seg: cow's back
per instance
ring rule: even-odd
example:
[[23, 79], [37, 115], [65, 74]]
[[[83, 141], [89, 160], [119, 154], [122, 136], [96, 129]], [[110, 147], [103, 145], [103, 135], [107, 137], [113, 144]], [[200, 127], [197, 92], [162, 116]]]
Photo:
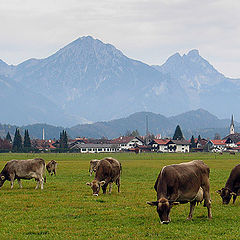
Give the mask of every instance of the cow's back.
[[108, 157], [99, 161], [96, 168], [96, 173], [95, 178], [101, 181], [102, 180], [103, 180], [107, 177], [111, 177], [112, 180], [114, 180], [120, 176], [120, 172], [121, 166], [119, 162], [115, 159], [110, 157]]
[[179, 193], [180, 200], [183, 200], [189, 196], [189, 198], [196, 195], [199, 189], [202, 184], [209, 176], [209, 170], [208, 166], [204, 164], [201, 160], [195, 160], [190, 162], [170, 165], [163, 167], [155, 183], [154, 187], [157, 193], [158, 193], [158, 197], [171, 195], [174, 191]]
[[225, 185], [225, 187], [227, 187], [231, 189], [231, 190], [235, 190], [234, 189], [236, 186], [236, 184], [239, 189], [240, 185], [240, 164], [237, 165], [233, 168], [227, 181]]
[[33, 172], [38, 172], [42, 174], [44, 173], [45, 166], [45, 162], [44, 160], [40, 158], [35, 158], [37, 159], [18, 160], [12, 160], [6, 163], [6, 164], [2, 172], [4, 174], [8, 177], [10, 174], [14, 173], [15, 175], [20, 177], [25, 175], [26, 173]]
[[110, 163], [107, 160], [103, 159], [101, 160], [100, 160], [98, 164], [97, 163], [95, 178], [96, 179], [99, 181], [101, 181], [105, 179], [107, 177], [111, 176], [112, 171], [112, 167]]

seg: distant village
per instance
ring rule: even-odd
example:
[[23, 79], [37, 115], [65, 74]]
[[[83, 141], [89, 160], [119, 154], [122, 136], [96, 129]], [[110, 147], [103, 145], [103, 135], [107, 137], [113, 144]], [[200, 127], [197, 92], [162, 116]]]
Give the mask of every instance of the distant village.
[[97, 139], [82, 137], [78, 137], [74, 139], [69, 139], [66, 131], [61, 131], [59, 140], [53, 139], [45, 139], [45, 133], [43, 128], [42, 139], [30, 139], [28, 130], [25, 130], [24, 137], [21, 136], [18, 128], [16, 130], [13, 140], [9, 133], [8, 133], [4, 139], [0, 138], [0, 152], [65, 152], [88, 153], [104, 153], [127, 152], [132, 152], [136, 153], [147, 152], [170, 153], [204, 152], [214, 152], [218, 153], [227, 152], [234, 153], [240, 151], [240, 133], [236, 133], [234, 125], [233, 116], [232, 117], [229, 132], [227, 136], [222, 139], [216, 136], [214, 140], [201, 138], [200, 134], [196, 139], [193, 135], [191, 139], [185, 140], [180, 127], [181, 126], [177, 125], [173, 138], [161, 138], [160, 134], [156, 136], [147, 132], [145, 136], [139, 136], [138, 131], [129, 132], [126, 136], [122, 136], [110, 140], [105, 138]]

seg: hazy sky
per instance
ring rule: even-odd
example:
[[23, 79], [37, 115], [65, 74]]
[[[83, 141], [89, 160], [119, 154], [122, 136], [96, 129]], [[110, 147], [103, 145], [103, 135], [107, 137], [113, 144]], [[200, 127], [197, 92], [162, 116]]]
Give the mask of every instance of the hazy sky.
[[229, 77], [240, 77], [239, 63], [240, 55], [240, 1], [235, 0], [119, 0], [6, 0], [0, 0], [0, 27], [1, 31], [0, 44], [0, 59], [10, 64], [17, 64], [29, 58], [45, 58], [79, 37], [89, 35], [99, 39], [106, 43], [112, 44], [130, 58], [136, 59], [151, 65], [164, 63], [169, 56], [177, 52], [181, 54], [186, 53], [192, 49], [199, 49], [200, 55], [205, 58], [219, 71]]

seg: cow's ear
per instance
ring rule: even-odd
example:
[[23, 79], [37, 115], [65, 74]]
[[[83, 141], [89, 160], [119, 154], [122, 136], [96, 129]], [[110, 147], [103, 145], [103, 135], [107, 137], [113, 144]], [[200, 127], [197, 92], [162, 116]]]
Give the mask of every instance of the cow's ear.
[[107, 182], [103, 181], [101, 181], [99, 182], [100, 186], [102, 186]]
[[92, 183], [87, 182], [86, 185], [91, 186], [92, 186]]
[[153, 201], [151, 202], [147, 201], [147, 205], [148, 204], [151, 206], [157, 206], [159, 202], [157, 201]]
[[1, 177], [1, 180], [5, 180], [5, 176], [3, 174]]
[[221, 194], [222, 190], [217, 190], [216, 193]]
[[172, 202], [171, 205], [179, 205], [181, 203], [179, 202]]

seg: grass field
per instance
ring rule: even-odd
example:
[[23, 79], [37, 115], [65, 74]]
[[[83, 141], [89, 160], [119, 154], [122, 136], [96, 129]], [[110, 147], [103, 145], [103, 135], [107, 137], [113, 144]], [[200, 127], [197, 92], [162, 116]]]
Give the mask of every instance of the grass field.
[[[22, 181], [23, 189], [19, 189], [17, 181], [15, 181], [14, 188], [10, 190], [10, 183], [6, 182], [0, 190], [0, 207], [1, 211], [0, 226], [0, 239], [229, 239], [240, 239], [240, 197], [233, 206], [232, 202], [226, 206], [222, 205], [220, 197], [215, 191], [223, 187], [232, 168], [239, 163], [239, 155], [197, 154], [193, 153], [185, 154], [128, 154], [122, 153], [108, 155], [90, 154], [0, 154], [0, 168], [1, 170], [7, 161], [13, 159], [23, 159], [41, 157], [47, 161], [54, 159], [58, 162], [57, 177], [47, 177], [47, 182], [44, 186], [44, 190], [35, 190], [36, 183], [34, 180]], [[148, 206], [145, 201], [153, 201], [157, 199], [153, 186], [160, 170], [165, 165], [189, 161], [194, 159], [201, 159], [210, 167], [211, 171], [210, 175], [212, 206], [213, 220], [207, 220], [207, 209], [202, 205], [196, 206], [192, 221], [186, 221], [189, 210], [189, 204], [175, 206], [171, 211], [171, 223], [167, 225], [161, 225], [155, 207]], [[121, 193], [117, 194], [117, 186], [113, 185], [112, 194], [103, 195], [101, 191], [98, 197], [92, 196], [92, 189], [85, 183], [94, 179], [88, 174], [89, 160], [96, 158], [100, 159], [106, 156], [111, 156], [121, 161], [123, 169], [121, 180]]]

